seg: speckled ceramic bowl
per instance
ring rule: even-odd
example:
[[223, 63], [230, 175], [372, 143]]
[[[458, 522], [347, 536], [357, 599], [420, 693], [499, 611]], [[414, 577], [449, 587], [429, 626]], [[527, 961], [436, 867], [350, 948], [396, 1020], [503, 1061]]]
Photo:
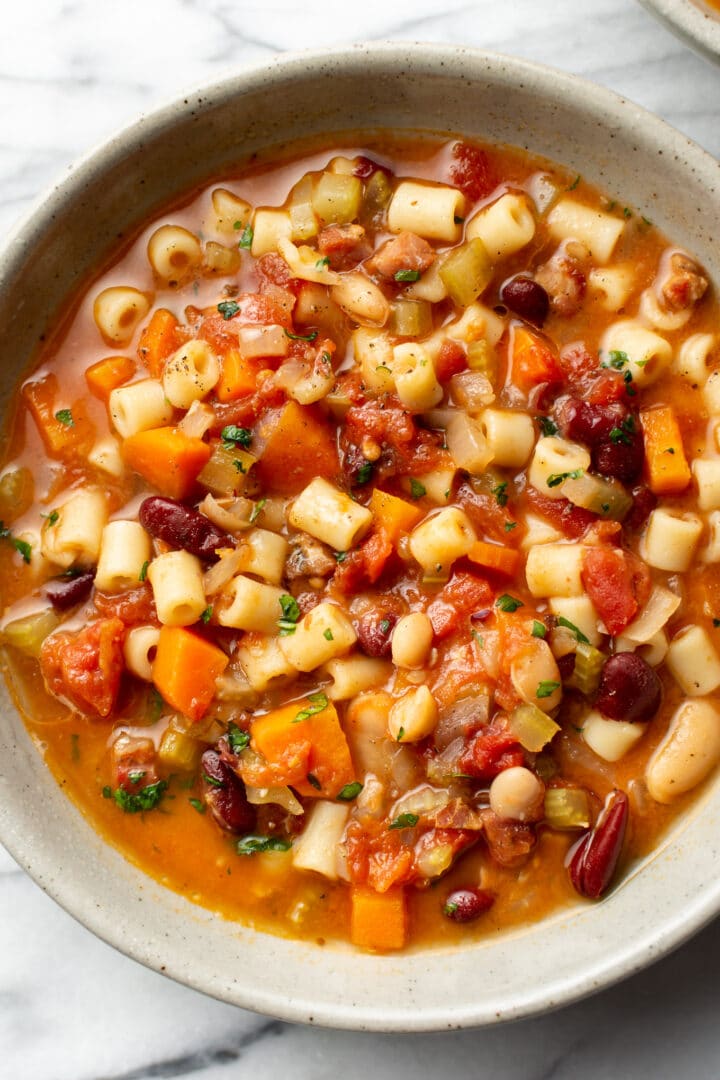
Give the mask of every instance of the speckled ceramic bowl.
[[[648, 214], [662, 228], [697, 254], [719, 281], [720, 166], [695, 145], [637, 107], [580, 80], [516, 60], [460, 48], [374, 44], [342, 52], [286, 56], [191, 95], [140, 121], [80, 163], [62, 184], [53, 189], [8, 242], [0, 260], [0, 321], [4, 335], [0, 390], [5, 402], [59, 307], [119, 240], [173, 197], [254, 149], [307, 134], [374, 127], [459, 132], [520, 145], [559, 161]], [[380, 957], [272, 937], [214, 917], [143, 875], [101, 839], [55, 784], [3, 689], [0, 735], [0, 836], [41, 887], [96, 934], [146, 965], [221, 999], [282, 1018], [352, 1028], [411, 1031], [489, 1024], [554, 1008], [627, 976], [682, 942], [720, 910], [720, 885], [715, 864], [719, 832], [720, 782], [709, 786], [659, 849], [600, 904], [579, 904], [536, 925], [471, 946]]]
[[689, 46], [716, 63], [720, 63], [720, 10], [711, 7], [702, 0], [640, 0], [641, 5], [654, 15]]

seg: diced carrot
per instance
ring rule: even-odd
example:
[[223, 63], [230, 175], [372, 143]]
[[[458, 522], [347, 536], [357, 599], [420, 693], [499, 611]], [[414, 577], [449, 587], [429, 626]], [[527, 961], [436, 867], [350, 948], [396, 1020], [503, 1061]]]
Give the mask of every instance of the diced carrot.
[[477, 541], [468, 553], [468, 559], [490, 571], [514, 578], [519, 566], [521, 557], [520, 552], [511, 548], [482, 541]]
[[401, 949], [406, 944], [408, 929], [407, 903], [404, 888], [393, 888], [384, 893], [379, 893], [369, 888], [361, 886], [354, 886], [351, 891], [351, 942], [361, 948], [382, 951]]
[[402, 499], [375, 488], [372, 494], [369, 506], [377, 526], [385, 532], [392, 544], [396, 547], [401, 535], [410, 531], [419, 521], [423, 516], [423, 511], [418, 507], [413, 505]]
[[640, 412], [640, 418], [644, 439], [645, 460], [648, 477], [648, 486], [655, 495], [677, 495], [683, 492], [691, 481], [691, 473], [684, 450], [680, 430], [674, 409], [670, 406], [659, 406]]
[[178, 331], [179, 322], [169, 310], [161, 308], [155, 311], [149, 323], [142, 331], [138, 348], [139, 358], [148, 370], [151, 376], [158, 378], [162, 373], [164, 361], [183, 344]]
[[199, 720], [207, 710], [215, 694], [216, 680], [223, 672], [228, 663], [228, 658], [223, 651], [197, 634], [182, 627], [162, 626], [152, 671], [154, 685], [165, 701], [184, 715], [195, 721]]
[[543, 383], [556, 383], [563, 380], [563, 372], [558, 358], [545, 341], [525, 327], [516, 325], [513, 329], [510, 350], [511, 369], [509, 374], [512, 382], [523, 390], [528, 390]]
[[226, 351], [222, 359], [222, 373], [215, 392], [219, 402], [230, 402], [252, 394], [256, 388], [258, 372], [268, 365], [261, 359], [242, 357], [237, 349], [230, 349]]
[[85, 372], [85, 376], [89, 389], [94, 395], [102, 400], [107, 401], [112, 391], [130, 379], [135, 372], [135, 364], [131, 358], [124, 356], [113, 356], [104, 359], [90, 366]]
[[137, 433], [126, 438], [122, 445], [122, 453], [128, 465], [143, 477], [160, 493], [176, 499], [183, 499], [192, 493], [199, 473], [210, 457], [211, 448], [201, 439], [187, 435], [176, 427], [163, 427]]
[[296, 494], [318, 475], [331, 480], [338, 475], [340, 469], [336, 443], [327, 424], [312, 407], [302, 406], [290, 400], [279, 410], [266, 415], [255, 431], [266, 444], [257, 467], [260, 482], [266, 488], [281, 494]]
[[62, 457], [75, 452], [87, 451], [92, 444], [95, 432], [94, 426], [87, 417], [82, 401], [73, 403], [70, 408], [58, 408], [58, 382], [55, 374], [48, 374], [41, 379], [27, 383], [22, 387], [22, 392], [45, 445], [50, 453]]
[[[252, 745], [271, 766], [281, 766], [287, 770], [286, 783], [291, 783], [300, 795], [311, 797], [335, 797], [344, 786], [355, 781], [355, 774], [346, 737], [341, 727], [336, 709], [322, 693], [311, 698], [297, 700], [270, 712], [254, 720], [251, 726]], [[296, 765], [299, 760], [308, 768], [305, 775], [298, 779]], [[283, 782], [282, 774], [276, 773], [278, 784]]]

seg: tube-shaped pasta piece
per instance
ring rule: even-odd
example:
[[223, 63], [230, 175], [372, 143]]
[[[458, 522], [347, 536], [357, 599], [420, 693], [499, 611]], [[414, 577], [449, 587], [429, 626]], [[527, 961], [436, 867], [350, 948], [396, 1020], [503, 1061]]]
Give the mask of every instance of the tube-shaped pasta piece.
[[463, 411], [456, 411], [448, 422], [446, 428], [446, 442], [448, 450], [456, 467], [478, 475], [482, 474], [493, 459], [492, 451], [481, 423], [469, 416]]
[[294, 528], [301, 530], [322, 541], [338, 551], [348, 551], [368, 530], [372, 522], [372, 514], [370, 510], [355, 502], [341, 490], [322, 478], [316, 477], [297, 497], [288, 511], [288, 521]]
[[334, 882], [338, 877], [338, 854], [351, 808], [345, 803], [339, 803], [326, 800], [318, 800], [305, 815], [306, 819], [301, 836], [295, 841], [292, 851], [293, 866], [297, 869], [316, 872]]
[[258, 631], [269, 634], [277, 631], [282, 612], [280, 598], [284, 595], [283, 590], [272, 585], [256, 581], [248, 577], [237, 575], [223, 591], [216, 607], [217, 619], [220, 625], [250, 631]]
[[204, 399], [217, 383], [220, 377], [220, 364], [215, 354], [207, 342], [199, 339], [193, 339], [187, 342], [166, 361], [163, 373], [162, 384], [166, 396], [171, 405], [181, 409], [189, 409], [193, 402]]
[[279, 585], [282, 577], [289, 546], [285, 538], [270, 530], [255, 528], [244, 533], [239, 551], [238, 570], [244, 574], [254, 575], [273, 585]]
[[198, 620], [206, 607], [206, 598], [203, 586], [203, 571], [199, 559], [184, 550], [166, 552], [152, 560], [147, 570], [147, 578], [151, 583], [159, 621], [167, 626], [189, 626]]
[[495, 262], [518, 251], [529, 243], [535, 234], [536, 224], [529, 200], [525, 195], [516, 193], [506, 193], [490, 205], [481, 209], [467, 224], [466, 235], [467, 240], [478, 238], [483, 242], [491, 260]]
[[665, 804], [699, 784], [708, 774], [720, 759], [720, 714], [715, 704], [709, 700], [691, 699], [683, 702], [672, 716], [667, 734], [654, 752], [646, 768], [645, 777], [650, 796], [658, 802]]
[[529, 551], [526, 564], [526, 576], [528, 587], [534, 597], [578, 597], [585, 593], [581, 576], [583, 557], [585, 549], [584, 545], [561, 543], [546, 543]]
[[564, 497], [563, 488], [565, 480], [570, 479], [575, 475], [580, 475], [591, 466], [591, 458], [587, 449], [579, 444], [554, 436], [547, 436], [538, 440], [527, 474], [529, 482], [544, 496], [559, 499]]
[[634, 384], [639, 387], [650, 385], [669, 367], [672, 359], [672, 348], [666, 339], [633, 320], [622, 320], [610, 326], [602, 338], [600, 350], [602, 356], [616, 356], [624, 373], [629, 374]]
[[437, 380], [432, 360], [422, 345], [411, 341], [394, 346], [391, 370], [398, 396], [403, 404], [412, 411], [421, 412], [433, 407], [442, 399], [443, 391]]
[[88, 454], [88, 462], [97, 469], [115, 477], [122, 477], [126, 471], [119, 444], [111, 434], [96, 441]]
[[105, 341], [110, 344], [121, 347], [129, 344], [139, 323], [148, 313], [150, 306], [149, 298], [137, 289], [127, 286], [115, 286], [104, 289], [96, 298], [93, 307], [93, 316], [97, 327]]
[[702, 511], [715, 511], [720, 509], [720, 459], [697, 458], [692, 462], [691, 469], [697, 488], [698, 495], [697, 502], [698, 508]]
[[458, 507], [447, 507], [428, 517], [416, 527], [410, 535], [409, 548], [412, 555], [422, 567], [426, 574], [441, 577], [447, 574], [453, 562], [468, 553], [478, 538], [469, 517]]
[[623, 635], [614, 638], [614, 644], [615, 652], [637, 652], [651, 667], [657, 667], [665, 660], [669, 645], [665, 630], [660, 630], [646, 642], [638, 643]]
[[590, 598], [586, 595], [565, 597], [553, 597], [548, 600], [549, 609], [554, 614], [572, 623], [588, 640], [591, 645], [598, 646], [602, 640], [602, 636], [599, 630], [599, 615]]
[[330, 294], [332, 300], [353, 320], [363, 326], [380, 327], [386, 323], [390, 313], [390, 304], [378, 286], [360, 271], [351, 271], [340, 276], [339, 282], [332, 287]]
[[705, 385], [708, 379], [709, 373], [708, 367], [710, 355], [718, 341], [718, 336], [708, 333], [698, 333], [692, 335], [684, 340], [678, 349], [672, 364], [672, 370], [693, 384], [701, 387]]
[[[720, 368], [711, 372], [703, 388], [703, 397], [707, 410], [711, 417], [716, 418], [720, 418]], [[720, 443], [716, 434], [716, 444], [720, 449]]]
[[294, 633], [280, 639], [280, 647], [290, 664], [298, 671], [306, 672], [311, 671], [348, 652], [355, 643], [357, 636], [349, 618], [338, 605], [324, 601], [310, 611], [297, 625]]
[[130, 520], [114, 520], [105, 525], [102, 533], [100, 550], [95, 579], [95, 587], [101, 591], [112, 593], [119, 592], [136, 586], [140, 579], [143, 568], [151, 559], [151, 542], [148, 534], [139, 522]]
[[89, 567], [96, 564], [100, 550], [102, 533], [108, 517], [107, 503], [103, 493], [95, 489], [78, 489], [57, 511], [58, 517], [51, 526], [48, 521], [42, 531], [41, 551], [44, 557], [55, 564], [65, 568], [75, 565]]
[[152, 665], [160, 635], [159, 627], [145, 625], [131, 628], [127, 632], [123, 646], [124, 657], [127, 668], [137, 677], [148, 682], [152, 682]]
[[395, 233], [409, 231], [427, 239], [456, 243], [460, 237], [462, 225], [458, 218], [463, 219], [465, 212], [465, 197], [459, 189], [449, 186], [402, 180], [395, 189], [387, 211], [388, 228]]
[[217, 188], [212, 192], [211, 199], [212, 205], [215, 216], [215, 226], [218, 231], [229, 236], [239, 235], [249, 222], [252, 214], [252, 207], [247, 201], [229, 190], [222, 188]]
[[392, 673], [392, 665], [386, 661], [357, 654], [333, 659], [324, 665], [323, 673], [331, 678], [332, 682], [326, 691], [328, 698], [333, 701], [349, 700], [366, 691], [380, 686], [387, 682]]
[[642, 319], [654, 329], [669, 331], [680, 329], [689, 319], [692, 313], [692, 306], [675, 311], [668, 310], [661, 305], [654, 289], [651, 287], [644, 290], [640, 297], [638, 312], [638, 317]]
[[563, 539], [563, 534], [546, 519], [528, 512], [525, 516], [526, 531], [520, 545], [522, 549], [529, 550], [536, 546], [556, 542]]
[[583, 740], [603, 761], [614, 762], [620, 760], [643, 736], [647, 728], [647, 724], [605, 719], [599, 712], [593, 710], [581, 719], [579, 726], [581, 728]]
[[251, 687], [257, 693], [262, 693], [270, 687], [286, 681], [290, 676], [296, 676], [296, 671], [286, 658], [280, 647], [278, 637], [257, 633], [249, 633], [244, 635], [238, 647], [236, 654]]
[[454, 480], [457, 470], [454, 466], [446, 468], [438, 468], [428, 473], [424, 473], [418, 478], [425, 490], [425, 495], [434, 505], [445, 506], [450, 500]]
[[596, 295], [602, 307], [608, 311], [617, 312], [625, 306], [632, 290], [635, 279], [635, 268], [630, 264], [620, 264], [609, 267], [595, 268], [587, 275], [587, 281], [590, 291]]
[[526, 464], [535, 443], [535, 431], [532, 419], [527, 413], [515, 410], [489, 408], [484, 410], [480, 416], [480, 424], [486, 438], [489, 452], [495, 465], [502, 467], [520, 468]]
[[149, 430], [167, 425], [172, 420], [174, 413], [172, 404], [166, 397], [162, 382], [156, 379], [147, 379], [116, 388], [111, 393], [109, 399], [109, 410], [112, 423], [123, 439], [139, 432]]
[[181, 226], [169, 224], [159, 227], [150, 237], [147, 248], [148, 259], [153, 270], [163, 282], [174, 285], [186, 279], [202, 264], [202, 252], [200, 241], [193, 233]]
[[340, 280], [340, 275], [334, 271], [330, 270], [328, 264], [318, 257], [317, 250], [305, 245], [298, 247], [290, 240], [281, 236], [278, 241], [278, 249], [290, 268], [292, 275], [300, 280], [327, 285], [336, 285]]
[[702, 533], [703, 525], [702, 521], [697, 515], [672, 509], [665, 506], [659, 506], [651, 512], [641, 547], [642, 557], [653, 567], [670, 572], [683, 572], [689, 569]]
[[684, 692], [690, 697], [697, 697], [712, 693], [720, 686], [720, 658], [706, 630], [698, 625], [693, 625], [683, 629], [670, 641], [666, 658], [667, 666]]
[[279, 241], [283, 239], [290, 240], [292, 235], [292, 224], [290, 216], [286, 210], [274, 208], [257, 208], [253, 216], [253, 235], [251, 247], [251, 253], [254, 258], [258, 258], [265, 254], [279, 250]]
[[624, 230], [624, 222], [620, 219], [604, 212], [585, 205], [569, 197], [564, 197], [557, 202], [548, 215], [547, 220], [548, 228], [552, 236], [559, 240], [574, 239], [583, 243], [589, 250], [594, 261], [603, 264], [608, 262], [617, 243]]
[[720, 511], [713, 511], [707, 517], [708, 537], [708, 541], [704, 548], [700, 551], [699, 557], [703, 563], [715, 563], [720, 562]]
[[383, 330], [361, 327], [352, 332], [352, 346], [356, 362], [360, 365], [363, 382], [371, 389], [380, 392], [391, 392], [394, 388], [395, 384], [392, 372], [393, 348], [389, 335]]

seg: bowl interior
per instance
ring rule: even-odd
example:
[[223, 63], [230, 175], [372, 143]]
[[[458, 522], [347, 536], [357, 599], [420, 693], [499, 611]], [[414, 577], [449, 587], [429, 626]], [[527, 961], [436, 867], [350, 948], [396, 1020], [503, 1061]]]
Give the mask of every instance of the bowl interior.
[[[3, 407], [67, 297], [99, 266], [118, 242], [174, 197], [269, 145], [281, 146], [311, 134], [369, 129], [427, 130], [470, 135], [517, 145], [559, 161], [633, 206], [688, 248], [720, 279], [720, 248], [713, 234], [720, 216], [720, 167], [689, 141], [636, 107], [579, 80], [507, 58], [447, 47], [392, 45], [283, 58], [184, 99], [143, 120], [79, 164], [70, 178], [53, 190], [12, 237], [0, 261], [0, 319], [5, 329], [5, 364], [0, 371], [0, 400]], [[707, 855], [717, 834], [720, 786], [711, 785], [650, 860], [600, 904], [574, 908], [540, 924], [466, 948], [380, 957], [271, 937], [217, 918], [155, 883], [104, 843], [51, 779], [4, 687], [0, 691], [0, 836], [19, 861], [65, 908], [101, 937], [148, 965], [221, 999], [287, 1019], [380, 1030], [427, 1030], [487, 1023], [542, 1011], [586, 994], [638, 968], [684, 939], [720, 909], [720, 886]]]

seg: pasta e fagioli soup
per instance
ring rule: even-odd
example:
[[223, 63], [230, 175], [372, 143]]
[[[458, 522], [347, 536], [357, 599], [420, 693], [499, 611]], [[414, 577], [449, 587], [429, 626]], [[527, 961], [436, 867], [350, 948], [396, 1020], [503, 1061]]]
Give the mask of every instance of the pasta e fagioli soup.
[[593, 189], [582, 177], [512, 149], [465, 142], [387, 139], [320, 149], [225, 176], [148, 225], [78, 301], [18, 393], [0, 489], [4, 639], [10, 684], [48, 766], [104, 836], [151, 875], [228, 918], [311, 940], [349, 939], [359, 948], [382, 951], [480, 936], [542, 917], [562, 905], [600, 900], [655, 843], [719, 759], [720, 469], [714, 417], [720, 413], [716, 301], [704, 267], [661, 235], [639, 209]]

